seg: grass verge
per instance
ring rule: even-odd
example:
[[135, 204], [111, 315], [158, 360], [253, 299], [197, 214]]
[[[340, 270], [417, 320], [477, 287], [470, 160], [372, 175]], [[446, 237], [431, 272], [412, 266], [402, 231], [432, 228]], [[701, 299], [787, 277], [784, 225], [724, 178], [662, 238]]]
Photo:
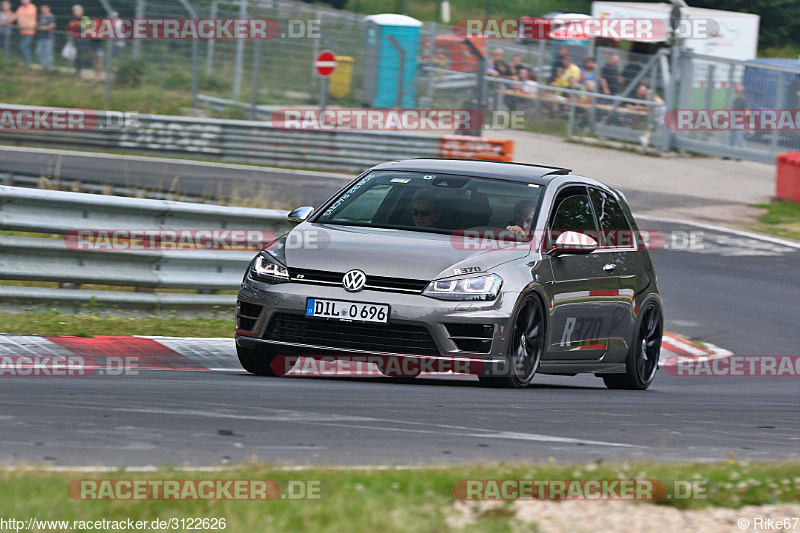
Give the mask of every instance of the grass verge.
[[776, 200], [769, 204], [759, 204], [754, 207], [766, 208], [768, 212], [758, 218], [760, 223], [756, 226], [748, 226], [749, 229], [780, 237], [800, 240], [800, 204], [789, 201]]
[[[213, 472], [182, 472], [168, 468], [146, 473], [76, 473], [35, 470], [0, 470], [0, 513], [5, 518], [51, 520], [165, 520], [187, 518], [225, 518], [227, 531], [322, 531], [354, 533], [365, 531], [446, 531], [451, 529], [448, 520], [456, 502], [453, 491], [454, 482], [466, 479], [617, 479], [708, 480], [708, 498], [702, 499], [670, 500], [659, 504], [683, 509], [717, 507], [739, 508], [746, 505], [800, 502], [800, 462], [756, 463], [730, 461], [710, 464], [607, 463], [574, 465], [541, 464], [483, 465], [470, 464], [399, 470], [328, 469], [324, 468], [290, 471], [254, 464]], [[322, 499], [277, 499], [268, 501], [85, 501], [72, 499], [66, 490], [70, 481], [83, 479], [249, 479], [276, 480], [283, 490], [290, 481], [320, 482]], [[535, 531], [536, 523], [519, 523], [509, 502], [479, 515], [474, 522], [465, 525], [463, 531]]]
[[230, 319], [208, 319], [204, 318], [184, 319], [174, 317], [99, 317], [94, 313], [74, 315], [66, 315], [54, 312], [46, 313], [0, 313], [0, 332], [4, 333], [42, 335], [64, 335], [88, 337], [98, 335], [138, 335], [194, 337], [233, 337], [234, 325], [233, 315]]

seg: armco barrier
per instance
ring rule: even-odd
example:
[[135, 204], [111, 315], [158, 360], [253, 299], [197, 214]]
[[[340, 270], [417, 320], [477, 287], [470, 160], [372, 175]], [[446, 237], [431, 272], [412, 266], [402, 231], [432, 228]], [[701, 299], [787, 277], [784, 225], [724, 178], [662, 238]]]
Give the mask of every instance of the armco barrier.
[[800, 204], [800, 152], [789, 152], [777, 155], [776, 198], [780, 200], [789, 200], [794, 202]]
[[[0, 285], [0, 301], [5, 309], [17, 310], [46, 304], [74, 310], [92, 301], [103, 306], [152, 310], [160, 308], [183, 310], [191, 314], [207, 314], [211, 311], [231, 312], [236, 298], [231, 294], [209, 294], [216, 290], [236, 290], [255, 251], [201, 250], [130, 250], [110, 251], [78, 250], [66, 245], [65, 239], [12, 236], [0, 236], [0, 279], [134, 287], [146, 291], [162, 288], [198, 290], [207, 294], [139, 292], [127, 292], [112, 290], [77, 290], [73, 288], [29, 287]], [[60, 235], [79, 229], [252, 229], [269, 230], [279, 235], [291, 227], [284, 211], [206, 205], [171, 201], [128, 198], [0, 186], [0, 229]]]
[[[446, 138], [456, 136], [400, 132], [298, 130], [278, 129], [264, 122], [153, 115], [136, 115], [133, 122], [115, 129], [70, 131], [64, 130], [17, 131], [0, 128], [0, 142], [10, 142], [89, 150], [121, 151], [149, 155], [184, 157], [250, 163], [292, 168], [338, 169], [359, 171], [387, 160], [421, 157], [441, 157]], [[476, 150], [453, 150], [453, 157], [469, 157]], [[1, 109], [43, 110], [39, 107], [3, 105]], [[101, 124], [110, 115], [102, 111], [90, 111], [96, 113]], [[482, 138], [466, 137], [472, 141], [489, 141]]]

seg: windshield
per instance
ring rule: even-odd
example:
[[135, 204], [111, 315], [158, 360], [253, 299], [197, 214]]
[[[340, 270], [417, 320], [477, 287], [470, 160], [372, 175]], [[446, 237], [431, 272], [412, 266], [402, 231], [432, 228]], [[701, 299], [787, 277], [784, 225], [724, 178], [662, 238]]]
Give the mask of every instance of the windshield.
[[544, 187], [540, 185], [448, 174], [395, 171], [374, 171], [364, 177], [347, 190], [313, 221], [318, 223], [400, 229], [450, 234], [461, 230], [476, 229], [495, 231], [511, 230], [517, 232], [520, 240], [526, 239]]

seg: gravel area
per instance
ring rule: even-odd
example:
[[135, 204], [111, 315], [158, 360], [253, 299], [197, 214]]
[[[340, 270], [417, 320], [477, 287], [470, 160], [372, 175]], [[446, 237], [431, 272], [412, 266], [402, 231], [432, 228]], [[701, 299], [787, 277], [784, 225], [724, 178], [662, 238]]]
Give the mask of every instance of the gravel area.
[[[681, 531], [718, 533], [730, 533], [746, 531], [800, 531], [800, 520], [795, 521], [800, 515], [800, 504], [786, 504], [755, 506], [747, 506], [739, 509], [713, 508], [698, 510], [681, 510], [671, 507], [646, 503], [610, 501], [570, 501], [558, 502], [538, 500], [515, 501], [509, 510], [519, 522], [536, 525], [540, 533], [594, 533], [598, 531], [613, 531], [617, 533], [643, 533]], [[504, 507], [506, 503], [493, 501], [476, 502], [458, 501], [455, 505], [447, 523], [455, 530], [475, 522], [478, 515], [492, 512]], [[781, 521], [789, 518], [788, 529], [772, 522], [770, 529], [766, 520]], [[757, 518], [763, 519], [759, 524]]]

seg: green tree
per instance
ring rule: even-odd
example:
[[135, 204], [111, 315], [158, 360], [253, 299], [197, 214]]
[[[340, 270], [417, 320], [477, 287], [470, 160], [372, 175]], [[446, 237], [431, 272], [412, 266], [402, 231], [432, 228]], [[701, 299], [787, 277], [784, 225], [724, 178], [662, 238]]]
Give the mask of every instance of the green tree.
[[789, 44], [800, 45], [800, 3], [796, 0], [692, 0], [691, 5], [696, 7], [757, 14], [761, 17], [759, 39], [759, 47], [779, 47]]

